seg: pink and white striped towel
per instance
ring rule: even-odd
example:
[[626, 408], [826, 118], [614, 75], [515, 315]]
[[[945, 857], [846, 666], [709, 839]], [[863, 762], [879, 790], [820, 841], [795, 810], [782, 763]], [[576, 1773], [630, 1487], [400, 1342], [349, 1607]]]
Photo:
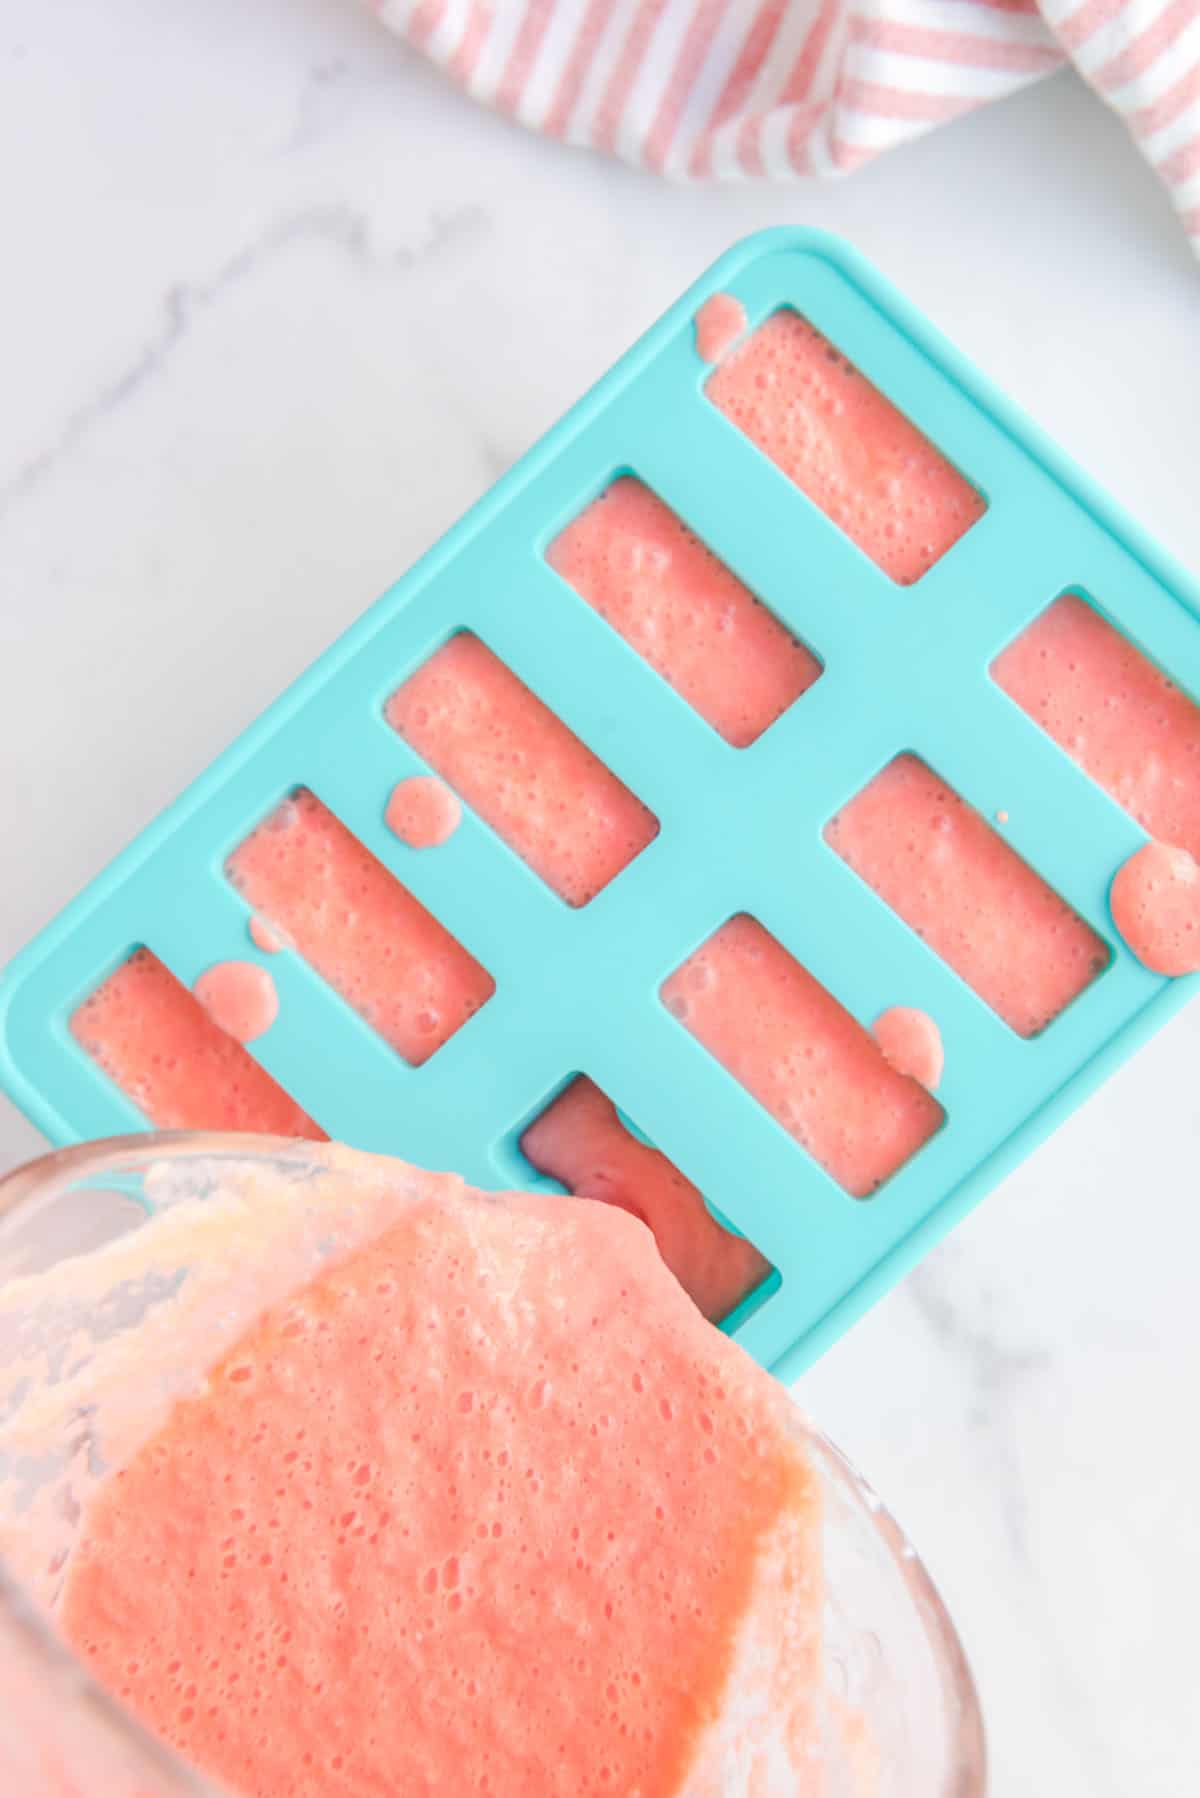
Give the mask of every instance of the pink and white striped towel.
[[1126, 124], [1171, 193], [1194, 245], [1200, 250], [1200, 0], [372, 0], [381, 17], [477, 98], [554, 137], [611, 152], [674, 177], [776, 178], [849, 172], [892, 146], [993, 98], [1012, 92], [1071, 60]]

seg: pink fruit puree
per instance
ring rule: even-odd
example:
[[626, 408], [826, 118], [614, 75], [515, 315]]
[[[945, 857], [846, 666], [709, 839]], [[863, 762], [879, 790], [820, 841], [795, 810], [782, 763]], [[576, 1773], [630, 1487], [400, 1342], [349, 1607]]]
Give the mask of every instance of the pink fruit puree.
[[1106, 944], [972, 808], [917, 757], [906, 753], [892, 762], [833, 819], [825, 833], [832, 847], [1015, 1031], [1028, 1038], [1042, 1029], [1108, 965]]
[[1141, 848], [1120, 867], [1111, 889], [1111, 909], [1115, 923], [1129, 947], [1149, 969], [1175, 977], [1200, 970], [1200, 868], [1187, 850], [1152, 841]]
[[668, 1008], [847, 1192], [859, 1198], [871, 1194], [922, 1146], [943, 1122], [944, 1112], [921, 1084], [894, 1069], [875, 1040], [797, 960], [753, 918], [742, 914], [728, 921], [663, 984], [662, 997]]
[[437, 846], [448, 840], [461, 822], [461, 804], [453, 792], [434, 776], [413, 776], [399, 783], [394, 789], [387, 805], [385, 816], [389, 828], [410, 847], [420, 849]]
[[198, 1001], [151, 952], [141, 947], [74, 1012], [70, 1030], [81, 1046], [156, 1127], [244, 1131], [323, 1140], [325, 1133], [267, 1074], [234, 1037], [222, 1030]]
[[939, 1085], [944, 1067], [944, 1050], [938, 1026], [926, 1013], [916, 1008], [897, 1006], [888, 1009], [876, 1019], [872, 1032], [888, 1061], [897, 1072], [909, 1076], [931, 1091]]
[[744, 307], [735, 297], [724, 293], [716, 293], [704, 302], [696, 315], [695, 332], [697, 352], [703, 360], [712, 363], [721, 361], [746, 329], [747, 317]]
[[648, 1225], [667, 1266], [704, 1315], [713, 1321], [721, 1321], [769, 1275], [771, 1266], [750, 1242], [723, 1227], [709, 1212], [699, 1191], [661, 1152], [639, 1140], [624, 1126], [612, 1101], [586, 1076], [577, 1077], [524, 1133], [519, 1146], [532, 1167], [560, 1181], [574, 1195], [616, 1205]]
[[615, 1210], [558, 1196], [483, 1198], [454, 1181], [396, 1168], [409, 1190], [398, 1220], [264, 1313], [89, 1499], [60, 1604], [62, 1629], [102, 1679], [186, 1758], [247, 1798], [469, 1798], [658, 1798], [823, 1793], [818, 1711], [823, 1600], [818, 1486], [785, 1392], [700, 1317], [665, 1271], [643, 1226]]
[[441, 647], [389, 700], [385, 715], [396, 730], [562, 898], [575, 907], [586, 903], [652, 841], [659, 828], [654, 816], [532, 692], [477, 637], [462, 631]]
[[994, 661], [991, 676], [1056, 743], [1152, 836], [1200, 858], [1200, 707], [1077, 593], [1061, 596]]
[[1200, 914], [1195, 857], [1200, 855], [1200, 707], [1078, 593], [1063, 594], [994, 661], [992, 677], [1064, 751], [1156, 840], [1134, 855], [1118, 873], [1110, 896], [1114, 920], [1133, 952], [1153, 971], [1177, 976], [1200, 969]]
[[816, 330], [794, 311], [781, 309], [724, 360], [706, 383], [709, 397], [810, 499], [898, 584], [912, 584], [946, 553], [986, 509], [982, 497], [903, 414]]
[[738, 748], [750, 744], [818, 678], [822, 666], [706, 547], [668, 507], [635, 478], [626, 476], [618, 480], [559, 535], [548, 552], [549, 563], [728, 741]]
[[217, 1026], [241, 1042], [250, 1042], [265, 1034], [278, 1016], [278, 997], [275, 984], [269, 972], [255, 964], [243, 962], [224, 962], [206, 970], [196, 981], [193, 989], [196, 997]]
[[283, 928], [298, 952], [404, 1059], [416, 1066], [427, 1060], [495, 991], [495, 982], [471, 955], [311, 792], [301, 789], [284, 802], [231, 856], [227, 870], [234, 885], [272, 925]]
[[293, 945], [286, 941], [284, 934], [261, 918], [255, 915], [250, 918], [248, 925], [249, 934], [256, 947], [265, 953], [276, 954]]

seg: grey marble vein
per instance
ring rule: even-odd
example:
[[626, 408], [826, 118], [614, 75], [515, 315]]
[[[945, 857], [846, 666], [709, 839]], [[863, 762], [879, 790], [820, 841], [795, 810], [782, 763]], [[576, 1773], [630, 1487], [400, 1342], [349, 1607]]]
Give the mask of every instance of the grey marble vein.
[[517, 458], [517, 453], [509, 451], [487, 432], [479, 432], [475, 438], [481, 460], [491, 480], [498, 480], [512, 467]]
[[482, 208], [471, 204], [432, 214], [421, 243], [384, 250], [376, 245], [366, 214], [342, 203], [307, 207], [282, 216], [226, 260], [208, 278], [172, 285], [162, 298], [158, 326], [133, 360], [69, 413], [53, 441], [20, 465], [14, 474], [0, 483], [0, 523], [14, 504], [40, 485], [97, 426], [135, 397], [162, 370], [195, 322], [232, 290], [279, 255], [299, 243], [318, 243], [336, 250], [357, 269], [372, 276], [406, 274], [481, 234], [487, 220]]
[[944, 1248], [938, 1262], [921, 1265], [910, 1277], [906, 1290], [925, 1324], [943, 1346], [955, 1354], [969, 1381], [972, 1395], [967, 1424], [985, 1440], [1000, 1484], [998, 1489], [1005, 1528], [1014, 1553], [1028, 1569], [1030, 1559], [1029, 1536], [1029, 1501], [1013, 1445], [1010, 1414], [1017, 1390], [1028, 1378], [1048, 1368], [1052, 1358], [1045, 1349], [1017, 1346], [988, 1327], [977, 1308], [970, 1311], [956, 1303], [947, 1286], [945, 1261], [953, 1259], [953, 1250]]
[[351, 103], [349, 85], [350, 68], [345, 59], [338, 57], [315, 64], [309, 69], [298, 99], [293, 125], [282, 147], [285, 152], [309, 147], [321, 141], [347, 117]]

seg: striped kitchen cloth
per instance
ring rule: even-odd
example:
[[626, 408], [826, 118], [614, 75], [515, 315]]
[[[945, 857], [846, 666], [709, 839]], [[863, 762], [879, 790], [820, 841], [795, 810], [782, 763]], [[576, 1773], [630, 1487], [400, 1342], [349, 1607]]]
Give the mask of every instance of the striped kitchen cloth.
[[1195, 248], [1200, 249], [1200, 0], [372, 0], [379, 15], [476, 98], [553, 137], [606, 151], [673, 177], [778, 178], [850, 172], [881, 152], [991, 99], [1005, 95], [1070, 62], [1117, 111], [1172, 195]]

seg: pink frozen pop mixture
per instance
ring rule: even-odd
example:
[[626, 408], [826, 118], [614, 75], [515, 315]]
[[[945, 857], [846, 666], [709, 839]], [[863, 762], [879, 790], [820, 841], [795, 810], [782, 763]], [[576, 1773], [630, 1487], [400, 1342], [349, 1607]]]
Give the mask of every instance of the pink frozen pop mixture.
[[195, 982], [193, 992], [218, 1027], [240, 1042], [251, 1042], [266, 1033], [278, 1015], [278, 995], [271, 973], [255, 964], [243, 962], [224, 962], [206, 970]]
[[1061, 596], [996, 659], [991, 671], [994, 679], [1066, 753], [1152, 836], [1200, 858], [1200, 707], [1077, 593]]
[[265, 920], [255, 915], [250, 918], [248, 925], [248, 932], [256, 947], [265, 953], [276, 954], [293, 945], [285, 938], [285, 934]]
[[385, 818], [389, 828], [410, 847], [420, 849], [437, 846], [448, 840], [461, 821], [461, 805], [455, 794], [434, 776], [413, 776], [401, 782], [394, 788], [386, 809]]
[[562, 1182], [572, 1194], [614, 1205], [640, 1219], [650, 1228], [665, 1263], [704, 1315], [715, 1323], [730, 1314], [770, 1273], [770, 1265], [750, 1242], [724, 1228], [709, 1212], [700, 1193], [661, 1152], [640, 1141], [624, 1126], [612, 1101], [586, 1076], [577, 1077], [522, 1135], [520, 1148], [532, 1167]]
[[286, 800], [231, 856], [227, 870], [234, 885], [267, 921], [285, 931], [299, 954], [406, 1060], [416, 1066], [427, 1060], [496, 990], [491, 976], [421, 903], [306, 789]]
[[894, 581], [906, 585], [918, 580], [986, 510], [983, 499], [921, 432], [824, 337], [794, 311], [777, 311], [721, 363], [707, 383], [708, 397]]
[[934, 1134], [945, 1118], [941, 1108], [920, 1083], [894, 1070], [873, 1038], [801, 964], [753, 918], [742, 914], [728, 921], [663, 984], [662, 997], [668, 1008], [848, 1193], [861, 1198], [875, 1191]]
[[396, 730], [562, 898], [575, 907], [585, 904], [653, 840], [659, 828], [653, 815], [545, 705], [477, 637], [461, 631], [432, 656], [389, 700], [385, 715]]
[[550, 564], [728, 741], [740, 749], [752, 742], [819, 678], [821, 665], [649, 488], [632, 477], [621, 477], [560, 534], [547, 553]]
[[1153, 971], [1176, 976], [1200, 968], [1200, 910], [1196, 896], [1198, 874], [1194, 857], [1200, 854], [1200, 707], [1078, 593], [1061, 596], [996, 659], [992, 677], [1083, 770], [1156, 839], [1130, 858], [1117, 874], [1110, 896], [1114, 920], [1130, 948]]
[[144, 947], [123, 964], [76, 1010], [69, 1027], [78, 1043], [153, 1124], [162, 1129], [198, 1129], [240, 1131], [324, 1140], [325, 1133], [274, 1081], [233, 1036], [219, 1028], [197, 999]]
[[1179, 976], [1200, 970], [1200, 868], [1187, 850], [1156, 842], [1146, 844], [1123, 864], [1113, 882], [1110, 899], [1113, 919], [1126, 943], [1148, 969], [1165, 975]]
[[723, 293], [716, 293], [703, 303], [696, 316], [695, 331], [697, 352], [703, 360], [712, 363], [721, 361], [746, 329], [747, 316], [743, 305], [733, 296]]
[[665, 1270], [646, 1229], [615, 1209], [556, 1196], [484, 1198], [452, 1180], [399, 1168], [411, 1195], [397, 1221], [264, 1314], [89, 1500], [59, 1606], [62, 1629], [104, 1682], [188, 1759], [247, 1798], [393, 1798], [749, 1797], [782, 1791], [813, 1798], [823, 1791], [818, 1709], [823, 1599], [818, 1485], [785, 1391], [703, 1320]]
[[973, 809], [917, 757], [907, 753], [897, 758], [860, 792], [827, 827], [826, 838], [839, 855], [1020, 1035], [1030, 1037], [1045, 1027], [1108, 963], [1105, 943]]
[[944, 1067], [944, 1050], [939, 1030], [934, 1020], [918, 1008], [896, 1006], [888, 1009], [876, 1019], [872, 1033], [890, 1064], [900, 1073], [909, 1076], [931, 1091], [939, 1085]]

